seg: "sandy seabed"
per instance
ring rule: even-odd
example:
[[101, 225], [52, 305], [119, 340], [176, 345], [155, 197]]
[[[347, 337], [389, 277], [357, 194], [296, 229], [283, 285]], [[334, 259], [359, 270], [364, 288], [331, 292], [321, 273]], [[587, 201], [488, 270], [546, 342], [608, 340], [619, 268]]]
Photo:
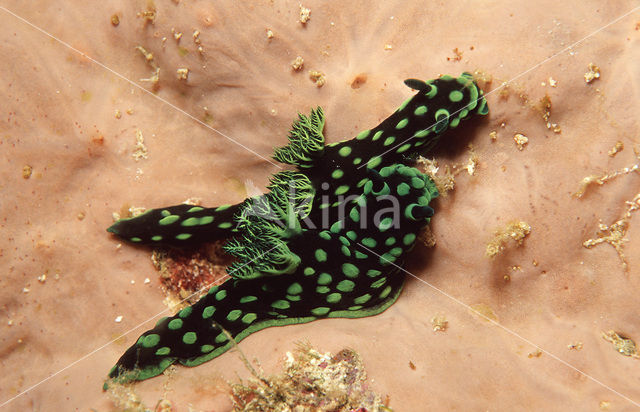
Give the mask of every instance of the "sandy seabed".
[[[386, 118], [411, 93], [401, 81], [477, 70], [493, 81], [483, 84], [490, 109], [489, 116], [453, 134], [433, 154], [441, 165], [467, 163], [470, 142], [479, 160], [474, 175], [458, 174], [454, 191], [436, 202], [432, 226], [436, 248], [417, 247], [406, 268], [421, 280], [410, 279], [396, 304], [379, 316], [354, 320], [336, 319], [260, 331], [239, 344], [248, 359], [258, 358], [266, 373], [276, 372], [297, 341], [307, 340], [320, 350], [336, 352], [346, 346], [359, 351], [375, 390], [397, 411], [485, 410], [610, 411], [636, 410], [640, 401], [640, 359], [620, 354], [601, 334], [610, 330], [640, 341], [640, 218], [631, 203], [640, 191], [639, 173], [623, 171], [640, 162], [633, 150], [639, 144], [640, 74], [640, 10], [618, 19], [638, 5], [633, 1], [467, 1], [303, 2], [312, 12], [306, 26], [299, 22], [299, 1], [217, 1], [53, 2], [8, 0], [0, 6], [0, 228], [0, 403], [9, 411], [113, 410], [115, 406], [101, 388], [110, 367], [167, 306], [147, 249], [126, 246], [104, 231], [124, 205], [155, 207], [176, 204], [194, 196], [210, 206], [243, 200], [247, 180], [263, 189], [276, 167], [268, 161], [274, 146], [283, 145], [295, 115], [320, 104], [328, 115], [325, 135], [330, 142], [348, 138]], [[178, 410], [228, 411], [232, 406], [218, 382], [250, 376], [237, 354], [229, 353], [195, 368], [179, 368], [166, 395]], [[532, 229], [519, 248], [512, 242], [493, 260], [484, 255], [495, 230], [513, 221], [525, 221]], [[599, 225], [617, 222], [630, 214], [608, 240], [621, 246], [628, 268], [610, 242], [588, 249], [582, 243], [598, 236]], [[136, 390], [151, 407], [165, 392], [165, 376], [138, 383]], [[603, 184], [592, 183], [581, 198], [574, 196], [585, 176], [603, 176], [622, 170]], [[552, 104], [549, 129], [538, 104], [547, 94]], [[135, 160], [136, 134], [143, 134], [147, 157]], [[445, 332], [434, 332], [431, 319], [440, 313], [449, 323]], [[326, 84], [320, 88], [308, 78], [309, 69], [326, 74]], [[600, 78], [585, 83], [590, 62], [599, 68]], [[297, 56], [304, 57], [304, 69], [295, 73], [290, 65]], [[517, 133], [529, 138], [520, 151], [513, 138]], [[472, 312], [470, 306], [495, 319], [501, 327]], [[156, 9], [153, 23], [137, 14]], [[159, 82], [141, 81], [152, 77], [158, 66]], [[147, 62], [137, 46], [154, 55]], [[179, 79], [178, 69], [188, 69], [187, 79]], [[509, 88], [489, 92], [510, 79]], [[612, 155], [618, 141], [624, 148]]]

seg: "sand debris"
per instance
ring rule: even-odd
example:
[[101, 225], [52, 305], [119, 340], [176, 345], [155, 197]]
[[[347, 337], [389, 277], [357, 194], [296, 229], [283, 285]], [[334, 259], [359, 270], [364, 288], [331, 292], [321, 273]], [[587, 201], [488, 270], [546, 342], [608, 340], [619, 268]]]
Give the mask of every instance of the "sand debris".
[[379, 395], [368, 389], [367, 376], [358, 354], [351, 349], [344, 349], [335, 355], [328, 353], [320, 353], [307, 344], [300, 344], [295, 352], [286, 354], [285, 369], [281, 374], [265, 377], [250, 368], [254, 376], [245, 383], [231, 384], [235, 411], [239, 412], [260, 411], [321, 411], [344, 412], [362, 411], [373, 412], [391, 411], [383, 403]]
[[612, 330], [606, 332], [602, 332], [602, 337], [607, 341], [613, 344], [614, 348], [620, 353], [625, 356], [632, 357], [638, 359], [640, 358], [636, 344], [633, 340], [618, 333]]
[[148, 151], [146, 146], [144, 143], [144, 138], [141, 130], [137, 129], [135, 130], [136, 137], [136, 144], [132, 155], [136, 162], [142, 159], [148, 159]]
[[593, 63], [589, 63], [588, 67], [589, 71], [588, 72], [584, 74], [584, 79], [587, 84], [592, 82], [595, 80], [600, 78], [600, 68], [594, 64]]
[[313, 70], [309, 72], [309, 78], [315, 83], [318, 88], [323, 87], [326, 82], [326, 75], [322, 72]]
[[528, 144], [529, 140], [525, 135], [518, 133], [514, 135], [514, 140], [518, 149], [518, 150], [522, 151], [527, 144]]
[[299, 14], [299, 22], [304, 25], [306, 25], [306, 24], [310, 19], [311, 10], [310, 9], [305, 7], [301, 4], [299, 4], [300, 11]]
[[304, 63], [304, 59], [300, 56], [297, 56], [290, 64], [293, 70], [296, 71], [300, 71], [303, 67]]
[[523, 221], [514, 221], [509, 223], [506, 227], [496, 230], [492, 239], [486, 246], [486, 256], [493, 258], [505, 250], [507, 243], [511, 240], [515, 241], [518, 246], [523, 244], [524, 240], [530, 233], [531, 229], [530, 225]]

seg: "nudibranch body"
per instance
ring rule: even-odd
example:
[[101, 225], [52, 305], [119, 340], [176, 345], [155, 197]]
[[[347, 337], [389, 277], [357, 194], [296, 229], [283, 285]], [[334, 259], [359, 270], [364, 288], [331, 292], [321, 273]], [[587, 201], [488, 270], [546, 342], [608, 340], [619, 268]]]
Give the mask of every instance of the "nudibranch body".
[[489, 112], [483, 94], [467, 72], [459, 77], [444, 76], [430, 81], [406, 80], [406, 84], [419, 92], [401, 104], [399, 109], [375, 128], [363, 131], [351, 140], [325, 145], [323, 136], [324, 116], [321, 108], [313, 109], [309, 117], [300, 114], [289, 135], [290, 144], [275, 151], [275, 160], [296, 166], [296, 170], [280, 172], [272, 176], [268, 194], [248, 199], [237, 205], [209, 208], [181, 205], [151, 210], [137, 217], [117, 222], [107, 230], [133, 243], [181, 246], [228, 238], [224, 249], [238, 260], [227, 268], [231, 279], [219, 286], [214, 286], [197, 303], [161, 320], [128, 349], [108, 374], [121, 381], [141, 380], [156, 376], [173, 363], [195, 366], [218, 356], [250, 334], [267, 327], [309, 322], [317, 319], [337, 317], [356, 318], [378, 314], [394, 303], [401, 291], [404, 279], [401, 269], [406, 255], [413, 247], [418, 234], [434, 213], [428, 203], [439, 194], [430, 178], [411, 166], [417, 154], [427, 153], [447, 129], [457, 127], [462, 120]]

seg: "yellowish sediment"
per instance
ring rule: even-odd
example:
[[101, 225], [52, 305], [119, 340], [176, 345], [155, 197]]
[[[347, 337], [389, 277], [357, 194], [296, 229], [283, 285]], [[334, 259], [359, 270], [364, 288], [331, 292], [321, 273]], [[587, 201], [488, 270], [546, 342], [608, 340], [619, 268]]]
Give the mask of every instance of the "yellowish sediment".
[[522, 245], [526, 236], [528, 236], [531, 230], [531, 226], [527, 223], [523, 221], [514, 221], [509, 223], [506, 227], [498, 229], [494, 232], [494, 236], [487, 245], [486, 250], [486, 255], [491, 258], [495, 257], [499, 254], [506, 248], [506, 244], [510, 241], [515, 241], [517, 245]]

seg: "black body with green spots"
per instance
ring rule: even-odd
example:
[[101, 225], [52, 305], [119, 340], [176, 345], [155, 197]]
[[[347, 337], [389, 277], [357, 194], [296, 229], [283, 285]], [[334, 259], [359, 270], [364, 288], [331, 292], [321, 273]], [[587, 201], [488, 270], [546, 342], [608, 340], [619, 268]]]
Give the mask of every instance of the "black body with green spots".
[[237, 205], [212, 208], [182, 205], [152, 210], [140, 216], [115, 222], [108, 230], [134, 243], [185, 246], [228, 237], [225, 250], [238, 259], [228, 269], [231, 280], [212, 288], [200, 301], [169, 318], [162, 319], [127, 350], [108, 375], [121, 381], [141, 380], [156, 376], [173, 363], [195, 366], [222, 354], [232, 346], [231, 337], [237, 342], [254, 332], [267, 327], [303, 323], [322, 318], [340, 317], [355, 318], [378, 314], [396, 301], [405, 277], [400, 269], [418, 234], [434, 213], [428, 204], [438, 194], [435, 185], [427, 176], [410, 166], [417, 154], [426, 154], [446, 130], [475, 114], [487, 114], [486, 101], [468, 73], [456, 78], [445, 76], [429, 81], [408, 80], [404, 83], [419, 92], [403, 103], [397, 111], [375, 128], [363, 132], [353, 139], [325, 146], [323, 137], [324, 115], [319, 107], [309, 117], [300, 115], [289, 136], [290, 145], [275, 150], [274, 159], [297, 166], [297, 170], [277, 173], [272, 177], [268, 193]]

